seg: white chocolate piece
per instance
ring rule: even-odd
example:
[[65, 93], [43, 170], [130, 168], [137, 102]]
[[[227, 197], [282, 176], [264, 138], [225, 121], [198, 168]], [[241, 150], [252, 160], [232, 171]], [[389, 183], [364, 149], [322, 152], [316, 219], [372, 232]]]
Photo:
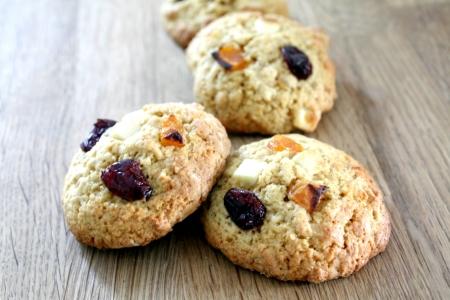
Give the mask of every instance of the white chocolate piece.
[[140, 127], [143, 122], [147, 117], [145, 113], [141, 111], [137, 111], [129, 114], [124, 117], [121, 122], [118, 122], [115, 126], [110, 129], [109, 135], [117, 139], [124, 140], [132, 136], [139, 131]]
[[258, 179], [261, 172], [267, 167], [266, 163], [261, 161], [250, 159], [244, 159], [240, 165], [234, 172], [232, 176], [233, 177], [240, 181], [240, 182], [245, 184], [252, 185], [256, 183]]

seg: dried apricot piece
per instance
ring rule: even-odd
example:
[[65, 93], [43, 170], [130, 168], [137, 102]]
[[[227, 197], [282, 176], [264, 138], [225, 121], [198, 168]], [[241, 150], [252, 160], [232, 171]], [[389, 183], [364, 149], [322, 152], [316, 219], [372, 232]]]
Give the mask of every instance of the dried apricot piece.
[[248, 61], [244, 58], [242, 48], [233, 44], [227, 44], [219, 48], [219, 50], [212, 52], [212, 56], [225, 70], [230, 71], [236, 71], [245, 69], [249, 65]]
[[303, 151], [304, 149], [301, 145], [297, 143], [293, 140], [283, 135], [275, 135], [269, 143], [268, 146], [270, 149], [276, 152], [280, 152], [286, 150], [286, 149], [290, 151], [292, 153], [298, 153]]
[[170, 130], [164, 133], [161, 138], [161, 144], [164, 146], [174, 146], [180, 148], [184, 146], [184, 143], [182, 135], [179, 132]]
[[168, 116], [168, 118], [163, 121], [162, 127], [160, 135], [160, 141], [163, 146], [174, 146], [179, 148], [184, 146], [184, 141], [183, 137], [181, 133], [182, 129], [182, 124], [180, 120], [173, 114]]
[[163, 121], [162, 126], [164, 128], [169, 128], [177, 130], [181, 130], [182, 128], [182, 124], [181, 122], [175, 115], [171, 114]]
[[296, 181], [288, 190], [288, 199], [294, 202], [303, 207], [310, 213], [314, 212], [322, 199], [324, 194], [328, 188], [323, 185], [305, 184], [300, 181]]

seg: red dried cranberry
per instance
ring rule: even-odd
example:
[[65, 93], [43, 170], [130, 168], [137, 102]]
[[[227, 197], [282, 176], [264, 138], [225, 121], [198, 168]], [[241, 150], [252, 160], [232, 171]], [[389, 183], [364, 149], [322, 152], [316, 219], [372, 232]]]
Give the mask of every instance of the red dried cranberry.
[[85, 152], [87, 152], [91, 150], [99, 140], [106, 130], [116, 124], [116, 121], [112, 120], [104, 119], [98, 119], [96, 123], [94, 124], [94, 128], [90, 133], [88, 137], [80, 144], [81, 149]]
[[304, 80], [308, 79], [311, 75], [313, 71], [313, 67], [307, 55], [296, 47], [291, 45], [288, 45], [281, 48], [281, 50], [284, 60], [288, 66], [290, 72], [300, 80]]
[[113, 164], [101, 173], [101, 178], [106, 186], [113, 194], [122, 198], [128, 201], [140, 200], [145, 198], [147, 201], [151, 196], [153, 191], [142, 171], [138, 162], [130, 159], [127, 159]]
[[245, 190], [236, 188], [232, 188], [225, 194], [224, 199], [224, 204], [231, 218], [235, 224], [239, 227], [244, 230], [249, 230], [258, 227], [262, 225], [266, 214], [266, 209], [264, 205], [258, 198], [256, 194], [250, 191]]

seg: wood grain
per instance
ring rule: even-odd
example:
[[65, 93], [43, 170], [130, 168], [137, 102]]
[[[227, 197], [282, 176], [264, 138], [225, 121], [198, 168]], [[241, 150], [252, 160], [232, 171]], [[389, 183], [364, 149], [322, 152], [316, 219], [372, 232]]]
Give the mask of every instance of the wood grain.
[[[317, 299], [328, 298], [393, 299], [404, 298], [427, 299], [450, 299], [450, 0], [346, 0], [290, 1], [292, 16], [307, 24], [323, 27], [332, 37], [332, 54], [337, 64], [339, 100], [335, 109], [325, 117], [314, 137], [347, 151], [367, 166], [381, 184], [393, 221], [393, 235], [387, 251], [374, 259], [354, 276], [317, 285], [279, 282], [236, 267], [205, 243], [196, 215], [175, 228], [173, 233], [147, 247], [120, 251], [100, 251], [77, 244], [64, 223], [60, 202], [62, 182], [72, 155], [96, 117], [116, 118], [149, 102], [192, 101], [192, 78], [186, 66], [183, 54], [162, 30], [158, 12], [160, 1], [78, 0], [32, 0], [14, 1], [0, 0], [0, 188], [1, 198], [0, 223], [0, 299], [247, 299]], [[258, 139], [258, 137], [232, 137], [235, 146]]]

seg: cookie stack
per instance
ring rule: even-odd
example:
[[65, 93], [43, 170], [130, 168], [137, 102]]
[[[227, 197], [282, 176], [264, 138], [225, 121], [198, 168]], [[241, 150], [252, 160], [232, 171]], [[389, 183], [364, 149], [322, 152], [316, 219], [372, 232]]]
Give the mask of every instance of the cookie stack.
[[[390, 220], [379, 188], [363, 166], [346, 154], [330, 146], [299, 134], [288, 134], [296, 130], [311, 132], [317, 128], [323, 113], [332, 109], [336, 95], [334, 66], [328, 55], [328, 37], [321, 31], [305, 27], [287, 17], [287, 6], [284, 1], [220, 0], [170, 0], [162, 6], [166, 29], [180, 45], [187, 48], [187, 61], [195, 76], [194, 93], [198, 104], [150, 104], [137, 111], [126, 115], [119, 121], [99, 119], [73, 159], [65, 181], [63, 200], [65, 217], [71, 231], [80, 242], [99, 248], [121, 248], [146, 245], [170, 232], [174, 226], [198, 209], [204, 201], [202, 220], [207, 240], [214, 247], [220, 250], [235, 264], [281, 280], [320, 282], [352, 274], [385, 249], [390, 235]], [[230, 155], [231, 144], [226, 132], [274, 135], [269, 138], [242, 147]]]

